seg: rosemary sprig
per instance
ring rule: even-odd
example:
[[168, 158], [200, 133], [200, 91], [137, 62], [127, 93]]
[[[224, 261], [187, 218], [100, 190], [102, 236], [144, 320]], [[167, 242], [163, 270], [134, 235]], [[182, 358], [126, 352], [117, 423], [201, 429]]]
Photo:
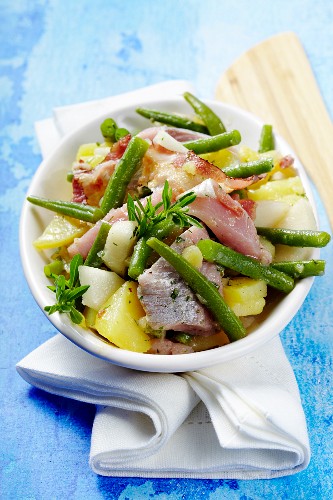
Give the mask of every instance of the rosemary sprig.
[[173, 222], [181, 227], [185, 227], [193, 225], [202, 228], [201, 223], [188, 214], [188, 207], [195, 199], [197, 195], [193, 192], [186, 193], [175, 202], [171, 204], [172, 196], [172, 190], [167, 180], [165, 182], [162, 193], [162, 201], [153, 206], [151, 196], [147, 197], [145, 207], [139, 199], [134, 200], [130, 194], [128, 194], [127, 203], [128, 218], [132, 221], [136, 221], [138, 225], [136, 232], [137, 237], [139, 238], [150, 232], [153, 226], [169, 217], [172, 218]]
[[54, 280], [54, 286], [48, 286], [48, 288], [56, 294], [56, 303], [53, 305], [44, 307], [44, 310], [50, 315], [58, 311], [61, 313], [65, 313], [69, 315], [72, 322], [79, 325], [83, 319], [83, 315], [78, 310], [76, 304], [77, 299], [81, 297], [89, 287], [89, 285], [83, 286], [79, 286], [79, 274], [78, 267], [83, 264], [83, 257], [79, 254], [74, 256], [70, 264], [70, 275], [67, 281], [64, 275], [51, 273], [50, 277]]

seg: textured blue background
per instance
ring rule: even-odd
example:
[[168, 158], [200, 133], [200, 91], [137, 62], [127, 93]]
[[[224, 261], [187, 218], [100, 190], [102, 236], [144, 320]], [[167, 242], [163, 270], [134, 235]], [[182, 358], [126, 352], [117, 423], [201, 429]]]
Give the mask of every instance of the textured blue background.
[[[267, 481], [172, 480], [115, 479], [98, 477], [87, 466], [94, 409], [88, 405], [63, 399], [29, 387], [15, 372], [15, 362], [56, 333], [31, 297], [20, 267], [18, 247], [18, 224], [21, 205], [31, 178], [41, 159], [34, 133], [34, 121], [50, 116], [51, 107], [104, 97], [171, 78], [191, 80], [200, 96], [212, 98], [218, 77], [242, 52], [273, 34], [291, 30], [298, 34], [308, 55], [330, 113], [333, 117], [333, 2], [304, 0], [267, 2], [263, 0], [246, 1], [148, 0], [107, 1], [99, 0], [35, 1], [1, 0], [0, 19], [0, 165], [1, 283], [0, 291], [1, 331], [1, 466], [0, 497], [4, 499], [94, 499], [103, 498], [138, 499], [156, 498], [162, 500], [209, 498], [214, 499], [327, 499], [333, 497], [332, 417], [332, 289], [332, 244], [321, 253], [328, 262], [327, 275], [317, 279], [301, 311], [281, 335], [285, 348], [298, 380], [308, 424], [313, 457], [307, 470], [294, 476]], [[328, 222], [318, 199], [321, 228], [328, 230]]]

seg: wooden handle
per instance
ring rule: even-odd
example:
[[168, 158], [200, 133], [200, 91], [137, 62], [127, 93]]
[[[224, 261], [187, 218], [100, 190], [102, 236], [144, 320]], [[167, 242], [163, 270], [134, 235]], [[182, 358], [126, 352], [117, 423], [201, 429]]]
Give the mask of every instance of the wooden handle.
[[275, 130], [293, 147], [316, 186], [325, 205], [332, 228], [333, 226], [333, 125], [326, 109], [305, 52], [298, 39], [294, 33], [285, 33], [274, 36], [254, 47], [244, 54], [223, 74], [218, 83], [216, 91], [216, 99], [244, 108], [258, 116], [266, 123], [272, 124]]

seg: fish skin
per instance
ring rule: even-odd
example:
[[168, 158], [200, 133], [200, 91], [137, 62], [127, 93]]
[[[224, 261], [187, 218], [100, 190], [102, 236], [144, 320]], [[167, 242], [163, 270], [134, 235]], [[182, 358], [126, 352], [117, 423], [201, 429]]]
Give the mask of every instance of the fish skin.
[[151, 346], [148, 352], [150, 354], [165, 355], [169, 355], [186, 354], [194, 352], [193, 347], [177, 342], [173, 342], [172, 340], [165, 338], [157, 338], [151, 340]]
[[[205, 306], [201, 304], [191, 289], [183, 280], [174, 268], [161, 257], [157, 262], [143, 273], [139, 278], [138, 296], [145, 311], [147, 322], [153, 330], [172, 330], [186, 332], [194, 335], [209, 335], [217, 331], [219, 327]], [[185, 247], [195, 244], [201, 239], [208, 239], [208, 232], [202, 228], [192, 227], [183, 233], [178, 241], [170, 246], [180, 254]], [[205, 263], [202, 270], [208, 273], [211, 280], [213, 275], [209, 268], [213, 267], [216, 271], [214, 275], [214, 282], [218, 281], [217, 285], [221, 287], [221, 277], [214, 264]]]

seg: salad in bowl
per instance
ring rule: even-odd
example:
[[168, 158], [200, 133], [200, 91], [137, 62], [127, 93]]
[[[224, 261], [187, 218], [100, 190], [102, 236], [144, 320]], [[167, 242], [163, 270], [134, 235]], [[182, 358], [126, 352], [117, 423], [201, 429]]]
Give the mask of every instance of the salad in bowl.
[[296, 313], [310, 289], [313, 277], [324, 273], [325, 262], [319, 259], [319, 248], [328, 244], [330, 235], [318, 230], [310, 186], [302, 166], [287, 144], [275, 134], [270, 125], [264, 124], [248, 113], [220, 103], [204, 101], [189, 93], [182, 97], [115, 109], [106, 116], [83, 127], [64, 140], [50, 158], [44, 161], [34, 177], [22, 212], [20, 236], [22, 261], [29, 285], [38, 303], [58, 330], [75, 343], [93, 354], [123, 366], [148, 371], [174, 372], [194, 370], [243, 355], [278, 334]]

